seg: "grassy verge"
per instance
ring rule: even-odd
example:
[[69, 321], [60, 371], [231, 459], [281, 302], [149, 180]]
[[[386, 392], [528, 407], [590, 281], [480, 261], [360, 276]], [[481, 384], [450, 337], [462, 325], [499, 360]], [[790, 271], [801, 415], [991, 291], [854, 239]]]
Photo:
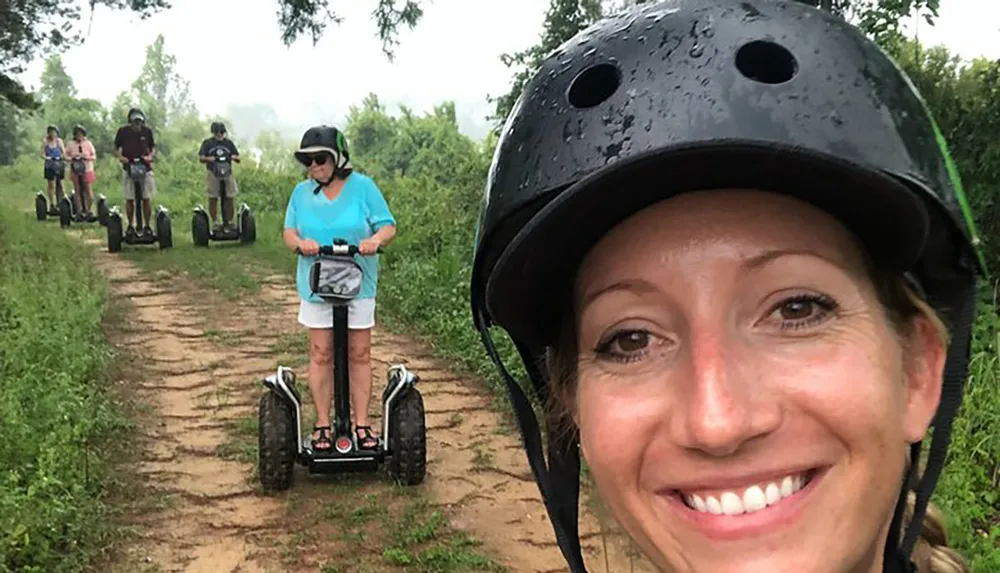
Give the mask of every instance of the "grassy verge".
[[0, 572], [63, 573], [82, 571], [106, 548], [116, 533], [105, 499], [114, 474], [108, 462], [114, 442], [108, 438], [126, 430], [125, 420], [105, 386], [110, 355], [102, 334], [105, 285], [91, 263], [89, 248], [69, 239], [56, 228], [39, 225], [0, 200], [0, 413], [0, 538]]

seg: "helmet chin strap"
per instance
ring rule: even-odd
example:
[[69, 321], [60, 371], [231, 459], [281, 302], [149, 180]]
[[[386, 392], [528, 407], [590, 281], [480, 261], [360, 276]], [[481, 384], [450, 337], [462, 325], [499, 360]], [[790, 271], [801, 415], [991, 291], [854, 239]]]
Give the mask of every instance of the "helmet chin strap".
[[314, 194], [318, 194], [320, 190], [330, 185], [342, 171], [349, 161], [349, 157], [345, 154], [338, 151], [333, 153], [334, 168], [329, 178], [325, 181], [315, 180], [317, 182], [317, 186], [314, 191]]
[[314, 191], [314, 194], [318, 194], [321, 190], [327, 187], [335, 180], [336, 176], [336, 171], [325, 181], [315, 180], [318, 183]]

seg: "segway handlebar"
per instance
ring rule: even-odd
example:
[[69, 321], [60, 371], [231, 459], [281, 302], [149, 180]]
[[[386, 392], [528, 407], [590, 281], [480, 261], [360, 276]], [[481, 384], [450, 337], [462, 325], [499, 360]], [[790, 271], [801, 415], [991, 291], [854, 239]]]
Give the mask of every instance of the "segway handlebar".
[[[353, 256], [359, 254], [359, 250], [357, 245], [348, 245], [324, 245], [320, 247], [319, 255], [324, 255], [331, 256], [342, 255]], [[384, 252], [380, 246], [376, 251], [379, 255]], [[296, 248], [296, 254], [301, 255], [303, 254], [300, 248]]]

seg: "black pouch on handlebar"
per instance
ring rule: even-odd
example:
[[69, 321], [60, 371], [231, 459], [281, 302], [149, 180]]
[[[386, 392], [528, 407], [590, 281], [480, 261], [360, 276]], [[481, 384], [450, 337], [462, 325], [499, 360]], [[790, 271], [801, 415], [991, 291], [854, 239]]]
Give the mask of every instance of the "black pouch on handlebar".
[[145, 177], [148, 171], [148, 167], [142, 162], [132, 162], [128, 164], [127, 169], [130, 179], [134, 181], [142, 181]]
[[360, 265], [352, 258], [344, 256], [335, 256], [331, 257], [320, 255], [315, 261], [310, 270], [309, 282], [312, 292], [325, 300], [332, 302], [353, 300], [360, 293], [363, 279], [363, 271]]

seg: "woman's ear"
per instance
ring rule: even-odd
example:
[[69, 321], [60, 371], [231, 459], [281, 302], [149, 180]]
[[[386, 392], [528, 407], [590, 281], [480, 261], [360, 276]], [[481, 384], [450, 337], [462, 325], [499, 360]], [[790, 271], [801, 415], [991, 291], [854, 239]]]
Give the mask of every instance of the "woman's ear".
[[921, 315], [914, 320], [904, 347], [905, 406], [904, 431], [908, 442], [914, 443], [923, 439], [937, 410], [940, 401], [947, 350], [943, 337], [932, 321], [925, 316]]

